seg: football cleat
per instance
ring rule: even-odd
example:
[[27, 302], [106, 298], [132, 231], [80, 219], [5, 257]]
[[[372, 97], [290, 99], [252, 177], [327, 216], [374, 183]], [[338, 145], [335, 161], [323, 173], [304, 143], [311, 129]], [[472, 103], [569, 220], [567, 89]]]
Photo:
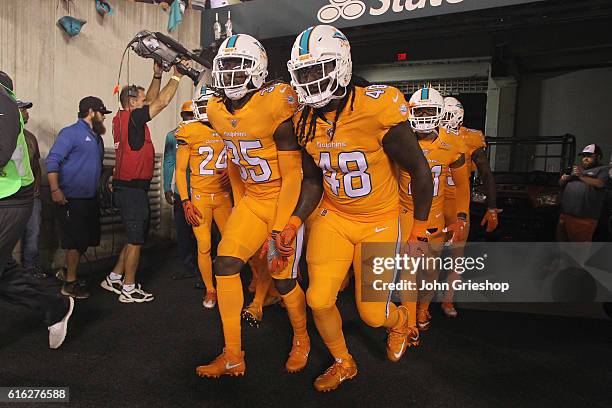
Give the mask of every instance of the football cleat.
[[390, 361], [395, 362], [399, 361], [408, 347], [408, 335], [409, 331], [408, 318], [408, 310], [403, 306], [399, 306], [397, 311], [403, 315], [403, 321], [400, 326], [388, 329], [387, 350], [387, 356]]
[[442, 310], [447, 317], [452, 318], [457, 317], [458, 314], [452, 302], [445, 302], [441, 304], [441, 306]]
[[412, 347], [416, 347], [419, 346], [420, 342], [419, 330], [417, 326], [412, 326], [408, 328], [407, 345], [408, 348]]
[[285, 366], [288, 372], [293, 373], [301, 371], [306, 365], [308, 357], [310, 350], [310, 341], [308, 337], [304, 339], [298, 339], [294, 337], [291, 351], [287, 360]]
[[357, 366], [351, 355], [348, 359], [336, 359], [333, 365], [326, 370], [323, 374], [316, 378], [314, 385], [315, 389], [320, 392], [326, 392], [334, 390], [344, 381], [354, 378], [358, 372]]
[[246, 321], [250, 326], [258, 328], [263, 318], [263, 309], [261, 305], [260, 305], [253, 302], [243, 310], [241, 315], [242, 319]]
[[417, 324], [419, 331], [425, 331], [429, 330], [430, 326], [431, 316], [428, 310], [426, 309], [421, 309], [417, 310]]
[[196, 370], [197, 375], [201, 377], [217, 378], [223, 375], [238, 376], [244, 375], [246, 370], [246, 365], [244, 359], [244, 352], [241, 352], [240, 356], [236, 356], [228, 350], [224, 349], [222, 354], [213, 360], [210, 364], [197, 367]]
[[207, 290], [206, 294], [203, 300], [203, 307], [209, 309], [211, 309], [215, 307], [217, 302], [217, 292], [215, 291], [209, 291]]

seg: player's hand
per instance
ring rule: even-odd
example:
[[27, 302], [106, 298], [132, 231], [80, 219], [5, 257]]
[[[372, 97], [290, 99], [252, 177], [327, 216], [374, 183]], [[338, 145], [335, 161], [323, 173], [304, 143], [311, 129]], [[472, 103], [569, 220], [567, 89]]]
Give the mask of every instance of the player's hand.
[[174, 195], [172, 191], [166, 191], [165, 193], [164, 191], [164, 196], [167, 203], [172, 206], [174, 205]]
[[190, 200], [184, 200], [182, 203], [185, 217], [186, 221], [191, 225], [196, 227], [200, 225], [199, 219], [202, 218], [202, 214], [200, 212], [193, 204]]
[[451, 244], [462, 241], [466, 232], [467, 222], [466, 220], [461, 218], [457, 218], [457, 220], [443, 229], [443, 232], [451, 232], [452, 234], [451, 239], [450, 237], [449, 243]]
[[269, 271], [275, 273], [282, 271], [288, 264], [288, 259], [280, 254], [277, 249], [276, 244], [276, 237], [278, 233], [277, 231], [273, 231], [262, 247], [260, 254], [260, 259], [265, 257], [267, 261]]
[[482, 219], [480, 225], [482, 226], [486, 226], [486, 232], [488, 233], [493, 232], [497, 228], [499, 223], [499, 219], [498, 214], [502, 212], [502, 209], [493, 208], [489, 208]]
[[429, 234], [427, 231], [427, 221], [414, 220], [413, 227], [405, 248], [404, 251], [411, 257], [419, 257], [427, 255], [429, 252]]
[[280, 233], [276, 235], [276, 248], [280, 255], [287, 258], [291, 257], [295, 253], [295, 249], [293, 244], [297, 236], [298, 230], [302, 223], [300, 218], [296, 216], [291, 216], [289, 221], [285, 227]]

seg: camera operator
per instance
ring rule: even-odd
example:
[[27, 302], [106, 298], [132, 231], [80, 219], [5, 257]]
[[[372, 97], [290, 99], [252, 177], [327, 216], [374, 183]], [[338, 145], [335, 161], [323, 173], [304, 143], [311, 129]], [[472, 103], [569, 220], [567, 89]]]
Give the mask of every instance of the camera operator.
[[43, 314], [49, 330], [49, 346], [53, 349], [60, 347], [66, 337], [68, 325], [74, 306], [73, 298], [66, 298], [57, 293], [51, 293], [43, 289], [38, 281], [33, 279], [32, 275], [16, 265], [7, 266], [7, 262], [17, 242], [22, 235], [32, 211], [35, 187], [34, 175], [30, 166], [27, 144], [23, 132], [23, 124], [13, 90], [13, 82], [7, 74], [0, 70], [0, 273], [0, 299], [12, 304], [25, 306]]
[[[150, 132], [147, 123], [164, 109], [174, 97], [183, 74], [174, 66], [173, 75], [161, 92], [160, 87], [163, 71], [159, 64], [154, 63], [154, 76], [145, 96], [144, 88], [134, 85], [123, 87], [120, 94], [121, 109], [113, 119], [113, 133], [116, 155], [116, 160], [113, 178], [114, 202], [120, 210], [127, 237], [127, 241], [112, 272], [101, 283], [102, 287], [119, 295], [119, 301], [125, 303], [141, 303], [153, 300], [153, 295], [144, 291], [135, 281], [140, 255], [141, 247], [145, 242], [148, 234], [150, 215], [148, 192], [153, 175], [155, 154]], [[189, 62], [182, 61], [183, 65], [189, 68]]]
[[602, 166], [600, 162], [602, 155], [602, 149], [595, 144], [590, 144], [584, 148], [580, 155], [582, 164], [573, 166], [571, 174], [562, 174], [559, 184], [562, 188], [561, 212], [557, 228], [557, 241], [584, 242], [591, 242], [605, 200], [606, 188], [610, 181], [609, 174], [609, 166]]

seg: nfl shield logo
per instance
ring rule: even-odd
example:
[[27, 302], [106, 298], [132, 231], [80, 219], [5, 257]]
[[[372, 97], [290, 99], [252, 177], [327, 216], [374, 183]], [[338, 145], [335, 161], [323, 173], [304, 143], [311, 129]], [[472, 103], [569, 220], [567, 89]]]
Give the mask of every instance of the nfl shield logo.
[[327, 129], [327, 133], [326, 131], [328, 137], [331, 138], [333, 137], [334, 133], [334, 132], [333, 128], [331, 128]]
[[231, 124], [234, 128], [235, 127], [237, 126], [237, 122], [239, 122], [235, 119], [233, 119], [231, 120]]

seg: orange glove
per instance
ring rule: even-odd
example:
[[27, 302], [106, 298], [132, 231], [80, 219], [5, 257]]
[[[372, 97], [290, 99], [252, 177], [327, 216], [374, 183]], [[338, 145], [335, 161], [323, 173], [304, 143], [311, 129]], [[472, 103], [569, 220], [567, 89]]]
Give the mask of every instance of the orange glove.
[[193, 204], [190, 200], [184, 200], [182, 203], [183, 208], [186, 221], [191, 225], [196, 227], [200, 225], [199, 218], [202, 218], [202, 214]]
[[427, 221], [417, 220], [415, 218], [413, 225], [412, 231], [407, 243], [408, 247], [408, 254], [412, 257], [419, 257], [423, 255], [427, 255], [429, 251], [429, 242], [427, 228]]
[[466, 220], [461, 218], [457, 218], [457, 220], [443, 229], [443, 232], [452, 232], [452, 236], [448, 243], [452, 243], [451, 244], [462, 241], [466, 232], [467, 222]]
[[486, 232], [489, 233], [495, 230], [499, 224], [499, 220], [498, 213], [502, 213], [503, 209], [489, 208], [482, 219], [480, 226], [486, 226]]
[[259, 258], [263, 260], [264, 256], [267, 260], [268, 268], [270, 272], [275, 273], [282, 271], [288, 264], [288, 259], [280, 254], [277, 249], [276, 245], [277, 235], [279, 234], [278, 231], [273, 231], [270, 236], [265, 242], [262, 247]]
[[300, 218], [296, 216], [291, 216], [287, 224], [284, 228], [280, 233], [276, 235], [276, 248], [279, 254], [287, 258], [291, 257], [295, 252], [295, 248], [292, 246], [296, 238], [298, 230], [301, 226], [302, 222]]

